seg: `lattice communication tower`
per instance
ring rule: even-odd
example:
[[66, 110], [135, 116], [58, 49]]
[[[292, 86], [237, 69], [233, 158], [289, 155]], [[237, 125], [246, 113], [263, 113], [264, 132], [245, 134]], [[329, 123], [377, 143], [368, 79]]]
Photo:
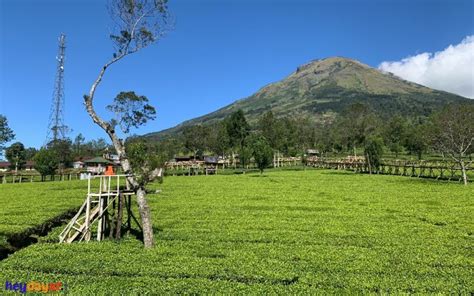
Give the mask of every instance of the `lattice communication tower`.
[[45, 145], [54, 141], [60, 140], [65, 138], [68, 128], [64, 123], [64, 107], [65, 103], [64, 86], [64, 73], [65, 55], [66, 43], [65, 45], [66, 38], [65, 34], [61, 34], [59, 38], [58, 37], [59, 43], [58, 54], [56, 58], [57, 62], [57, 66], [52, 102], [50, 112], [49, 121], [46, 138]]

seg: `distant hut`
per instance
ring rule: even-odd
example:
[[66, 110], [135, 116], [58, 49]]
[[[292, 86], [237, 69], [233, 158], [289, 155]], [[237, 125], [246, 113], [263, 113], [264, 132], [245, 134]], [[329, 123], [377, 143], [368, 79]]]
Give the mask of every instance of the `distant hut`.
[[320, 156], [320, 154], [319, 150], [315, 149], [307, 149], [306, 151], [306, 155], [309, 157]]
[[[30, 171], [34, 170], [34, 168], [35, 162], [30, 160], [29, 160], [22, 164], [21, 169], [26, 171]], [[1, 161], [0, 164], [0, 171], [3, 172], [9, 171], [11, 169], [12, 165], [10, 162], [6, 161]]]
[[206, 165], [217, 165], [218, 163], [218, 157], [216, 156], [204, 156], [204, 161]]
[[84, 164], [87, 170], [87, 172], [95, 174], [101, 174], [105, 172], [108, 165], [109, 166], [115, 166], [114, 162], [108, 160], [102, 157], [94, 157], [96, 158], [89, 159], [84, 161]]
[[83, 161], [77, 160], [78, 161], [74, 161], [72, 164], [74, 169], [80, 169], [84, 168], [85, 163]]
[[190, 156], [175, 156], [175, 158], [174, 158], [176, 162], [191, 161], [192, 159], [192, 157]]
[[35, 162], [30, 160], [29, 160], [23, 165], [23, 169], [27, 171], [30, 171], [34, 170]]
[[214, 174], [217, 173], [218, 163], [219, 163], [218, 158], [217, 156], [204, 156], [203, 159], [204, 159], [205, 171], [206, 175], [210, 174]]
[[4, 172], [9, 170], [10, 164], [10, 162], [2, 161], [0, 163], [0, 171]]

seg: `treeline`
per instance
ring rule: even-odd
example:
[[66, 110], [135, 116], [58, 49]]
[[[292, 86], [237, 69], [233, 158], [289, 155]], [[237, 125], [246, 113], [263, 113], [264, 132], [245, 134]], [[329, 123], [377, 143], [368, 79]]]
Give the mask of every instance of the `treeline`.
[[395, 115], [388, 119], [379, 117], [370, 106], [362, 103], [353, 103], [331, 120], [317, 121], [309, 116], [276, 118], [272, 112], [264, 113], [254, 125], [249, 124], [241, 110], [235, 112], [222, 121], [209, 125], [195, 125], [184, 128], [180, 134], [153, 144], [153, 150], [169, 159], [177, 155], [191, 155], [196, 158], [200, 158], [206, 153], [230, 158], [238, 156], [243, 167], [251, 159], [262, 158], [263, 164], [270, 164], [274, 152], [286, 156], [304, 156], [308, 149], [317, 149], [320, 156], [355, 155], [361, 152], [369, 166], [375, 169], [379, 164], [384, 153], [391, 152], [396, 159], [405, 153], [413, 158], [421, 159], [427, 154], [437, 154], [457, 163], [464, 168], [472, 163], [474, 118], [474, 104], [448, 105], [443, 110], [428, 117], [407, 117]]
[[[156, 167], [178, 155], [190, 155], [196, 159], [200, 159], [205, 155], [215, 155], [234, 160], [239, 159], [240, 166], [245, 167], [252, 159], [261, 170], [269, 166], [275, 153], [284, 156], [301, 156], [304, 160], [308, 149], [317, 150], [320, 157], [363, 154], [370, 171], [377, 169], [384, 154], [389, 151], [397, 158], [405, 153], [421, 160], [425, 153], [435, 153], [456, 163], [460, 166], [466, 181], [465, 171], [472, 163], [472, 155], [474, 151], [474, 104], [452, 104], [428, 117], [406, 117], [398, 115], [383, 119], [367, 105], [362, 103], [353, 103], [334, 118], [320, 121], [308, 116], [284, 117], [277, 117], [271, 112], [263, 113], [256, 123], [249, 124], [242, 110], [236, 111], [223, 120], [213, 124], [188, 126], [175, 136], [157, 142], [141, 137], [130, 137], [126, 140], [127, 152], [132, 161]], [[38, 151], [33, 148], [26, 148], [19, 142], [13, 144], [5, 150], [6, 157], [17, 170], [27, 160], [34, 160], [36, 169], [43, 175], [49, 174], [55, 170], [69, 167], [74, 158], [100, 155], [115, 151], [102, 139], [86, 142], [81, 134], [72, 141], [68, 139], [50, 143]], [[0, 117], [0, 146], [15, 136], [9, 128], [4, 117]]]
[[[79, 134], [72, 140], [68, 138], [58, 140], [54, 140], [48, 143], [44, 147], [37, 149], [32, 147], [26, 148], [22, 142], [15, 142], [9, 146], [4, 148], [4, 156], [10, 164], [9, 169], [16, 172], [23, 169], [28, 161], [34, 161], [34, 169], [44, 176], [53, 174], [57, 171], [61, 172], [67, 168], [71, 168], [74, 160], [89, 158], [96, 156], [101, 156], [106, 153], [114, 153], [113, 147], [102, 138], [95, 140], [86, 141], [83, 135]], [[13, 140], [14, 134], [10, 139]]]

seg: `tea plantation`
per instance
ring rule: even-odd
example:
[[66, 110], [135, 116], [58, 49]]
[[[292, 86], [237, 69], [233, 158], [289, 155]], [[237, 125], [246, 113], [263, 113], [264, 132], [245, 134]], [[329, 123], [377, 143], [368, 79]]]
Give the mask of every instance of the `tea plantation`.
[[[149, 195], [155, 231], [155, 249], [145, 250], [135, 236], [129, 235], [119, 242], [112, 241], [65, 244], [47, 242], [55, 239], [58, 228], [44, 241], [22, 249], [0, 262], [0, 282], [34, 280], [46, 282], [62, 281], [71, 295], [202, 294], [219, 293], [256, 294], [268, 293], [289, 294], [432, 293], [470, 294], [474, 292], [474, 187], [451, 183], [391, 176], [361, 175], [346, 172], [319, 170], [270, 172], [263, 175], [255, 174], [181, 177], [167, 177], [163, 184], [153, 184], [151, 188], [163, 190], [160, 194]], [[0, 185], [0, 229], [3, 234], [20, 231], [71, 208], [79, 206], [85, 196], [86, 183], [78, 182]]]
[[7, 245], [6, 238], [11, 235], [26, 232], [32, 228], [39, 225], [81, 205], [85, 197], [86, 192], [84, 189], [87, 185], [87, 181], [72, 181], [70, 182], [57, 182], [35, 183], [13, 184], [1, 184], [0, 189], [0, 247]]

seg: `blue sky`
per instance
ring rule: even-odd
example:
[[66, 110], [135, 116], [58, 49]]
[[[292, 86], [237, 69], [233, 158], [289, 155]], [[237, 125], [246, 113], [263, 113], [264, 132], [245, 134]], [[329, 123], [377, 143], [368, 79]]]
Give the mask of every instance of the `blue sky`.
[[[96, 96], [96, 107], [104, 117], [109, 116], [104, 108], [118, 92], [132, 90], [141, 95], [146, 95], [157, 109], [157, 119], [134, 133], [141, 134], [165, 129], [186, 120], [209, 112], [252, 94], [265, 85], [283, 78], [295, 70], [297, 66], [313, 59], [335, 56], [344, 56], [353, 58], [375, 67], [386, 61], [396, 61], [425, 52], [435, 53], [474, 34], [473, 15], [473, 1], [392, 1], [388, 0], [372, 1], [224, 0], [188, 0], [176, 1], [170, 0], [170, 9], [175, 19], [174, 29], [157, 44], [129, 57], [110, 68]], [[56, 68], [57, 38], [62, 31], [67, 35], [65, 78], [65, 123], [72, 128], [71, 139], [81, 132], [88, 139], [104, 137], [104, 133], [94, 125], [85, 112], [81, 97], [88, 91], [100, 68], [112, 55], [112, 44], [108, 38], [110, 21], [103, 0], [0, 0], [0, 114], [6, 115], [19, 140], [27, 146], [40, 147], [45, 140]]]

